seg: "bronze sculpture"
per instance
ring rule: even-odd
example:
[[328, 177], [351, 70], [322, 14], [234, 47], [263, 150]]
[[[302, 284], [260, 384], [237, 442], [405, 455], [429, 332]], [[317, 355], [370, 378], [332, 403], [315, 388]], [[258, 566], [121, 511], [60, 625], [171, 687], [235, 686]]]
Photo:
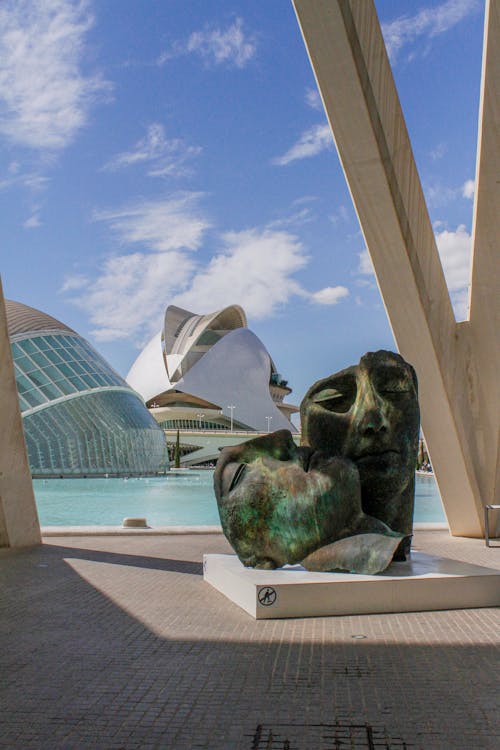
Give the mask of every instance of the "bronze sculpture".
[[310, 388], [301, 404], [302, 446], [297, 448], [290, 432], [283, 430], [223, 450], [216, 467], [214, 483], [223, 531], [245, 566], [270, 569], [299, 562], [309, 570], [347, 570], [360, 573], [375, 573], [385, 569], [392, 559], [404, 559], [409, 552], [412, 532], [415, 466], [418, 447], [419, 417], [416, 376], [413, 368], [399, 355], [386, 351], [365, 354], [358, 364], [319, 381]]

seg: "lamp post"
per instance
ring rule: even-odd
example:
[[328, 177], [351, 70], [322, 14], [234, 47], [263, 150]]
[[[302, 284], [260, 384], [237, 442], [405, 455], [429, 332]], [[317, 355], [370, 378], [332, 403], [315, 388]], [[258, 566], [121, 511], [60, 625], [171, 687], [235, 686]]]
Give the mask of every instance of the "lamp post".
[[269, 434], [270, 430], [270, 421], [272, 420], [272, 416], [266, 416], [265, 418], [267, 421], [267, 431]]
[[200, 414], [200, 413], [196, 415], [198, 419], [199, 423], [199, 428], [201, 431], [202, 427], [202, 420], [204, 419], [205, 415], [206, 414]]
[[236, 406], [232, 404], [227, 407], [230, 410], [231, 414], [230, 420], [231, 418], [230, 427], [230, 431], [233, 432], [234, 414], [234, 410], [236, 407]]

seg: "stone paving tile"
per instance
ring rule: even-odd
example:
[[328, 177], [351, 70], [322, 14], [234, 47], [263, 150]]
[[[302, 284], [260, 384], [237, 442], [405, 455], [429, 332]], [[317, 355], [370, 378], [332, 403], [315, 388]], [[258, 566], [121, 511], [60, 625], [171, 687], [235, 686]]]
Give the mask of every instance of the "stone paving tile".
[[[0, 550], [0, 748], [11, 750], [245, 750], [282, 749], [299, 750], [328, 750], [332, 748], [491, 749], [500, 747], [498, 683], [500, 612], [493, 609], [264, 621], [257, 622], [202, 581], [202, 553], [231, 551], [220, 534], [201, 536], [48, 538], [43, 546], [20, 551]], [[481, 540], [456, 540], [441, 532], [416, 532], [415, 548], [500, 569], [500, 551], [486, 548]]]

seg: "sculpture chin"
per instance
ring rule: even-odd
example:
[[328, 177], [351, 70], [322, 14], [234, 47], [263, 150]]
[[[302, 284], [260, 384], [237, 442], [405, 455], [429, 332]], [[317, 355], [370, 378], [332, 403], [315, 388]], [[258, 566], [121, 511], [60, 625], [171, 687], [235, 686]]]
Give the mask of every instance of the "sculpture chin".
[[359, 469], [366, 467], [376, 471], [384, 471], [389, 470], [395, 467], [398, 468], [402, 465], [402, 458], [399, 451], [392, 449], [385, 449], [381, 450], [374, 450], [370, 452], [367, 452], [353, 459]]

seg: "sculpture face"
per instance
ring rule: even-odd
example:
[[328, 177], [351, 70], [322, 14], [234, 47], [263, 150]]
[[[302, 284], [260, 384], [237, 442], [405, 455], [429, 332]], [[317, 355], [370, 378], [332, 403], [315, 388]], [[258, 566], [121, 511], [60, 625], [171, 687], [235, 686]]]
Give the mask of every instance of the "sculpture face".
[[302, 446], [297, 449], [289, 431], [280, 431], [223, 450], [214, 475], [214, 485], [224, 532], [245, 565], [256, 567], [274, 567], [299, 561], [309, 570], [343, 569], [368, 573], [382, 571], [393, 559], [404, 559], [409, 547], [412, 530], [415, 467], [418, 444], [419, 418], [416, 377], [413, 368], [398, 355], [387, 351], [364, 354], [359, 364], [314, 383], [301, 404]]
[[312, 448], [347, 458], [354, 462], [360, 474], [364, 511], [387, 522], [393, 529], [394, 513], [384, 513], [383, 508], [408, 488], [413, 492], [413, 485], [419, 426], [419, 412], [416, 379], [413, 369], [399, 355], [384, 351], [365, 354], [358, 365], [346, 369], [314, 384], [302, 402], [301, 411], [304, 444]]

